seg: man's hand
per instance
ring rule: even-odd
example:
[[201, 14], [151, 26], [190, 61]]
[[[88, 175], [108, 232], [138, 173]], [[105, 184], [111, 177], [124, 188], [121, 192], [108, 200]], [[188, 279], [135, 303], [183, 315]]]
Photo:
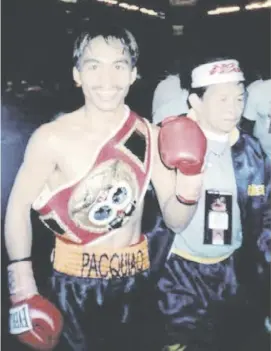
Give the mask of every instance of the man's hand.
[[58, 310], [51, 302], [39, 295], [37, 289], [33, 275], [31, 260], [20, 260], [15, 263], [11, 263], [8, 267], [8, 276], [9, 282], [10, 298], [12, 305], [9, 312], [9, 330], [11, 334], [16, 335], [21, 342], [37, 350], [41, 350], [48, 351], [53, 349], [58, 342], [63, 326], [63, 321], [61, 313]]

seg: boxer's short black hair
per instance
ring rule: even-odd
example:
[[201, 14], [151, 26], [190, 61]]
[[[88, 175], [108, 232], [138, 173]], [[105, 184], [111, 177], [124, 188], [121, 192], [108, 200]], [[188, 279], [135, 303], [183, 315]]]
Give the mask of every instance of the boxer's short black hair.
[[90, 42], [95, 38], [101, 36], [107, 41], [113, 38], [115, 39], [119, 39], [123, 45], [124, 49], [128, 52], [131, 58], [132, 67], [135, 67], [138, 60], [139, 54], [139, 50], [138, 45], [135, 38], [131, 32], [125, 28], [120, 27], [112, 25], [100, 24], [95, 24], [90, 26], [79, 35], [75, 41], [73, 51], [73, 63], [75, 68], [79, 69], [80, 65], [80, 60], [83, 54], [85, 49]]

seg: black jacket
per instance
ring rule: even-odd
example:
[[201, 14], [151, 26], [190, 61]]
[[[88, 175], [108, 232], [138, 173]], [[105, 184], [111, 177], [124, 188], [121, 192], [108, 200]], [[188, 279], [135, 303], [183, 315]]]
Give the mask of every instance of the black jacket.
[[[270, 275], [265, 272], [269, 271], [270, 265], [271, 239], [271, 167], [270, 160], [263, 151], [258, 140], [250, 135], [241, 131], [237, 141], [232, 147], [232, 156], [237, 186], [238, 192], [238, 201], [240, 209], [243, 234], [243, 244], [236, 254], [237, 273], [239, 280], [247, 286], [258, 295], [259, 289], [265, 279]], [[268, 284], [265, 280], [264, 284]]]

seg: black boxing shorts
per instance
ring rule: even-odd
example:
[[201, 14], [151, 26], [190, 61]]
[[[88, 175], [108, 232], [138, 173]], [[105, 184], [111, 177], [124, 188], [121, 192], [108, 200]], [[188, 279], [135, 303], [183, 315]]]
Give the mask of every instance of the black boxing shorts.
[[[173, 252], [165, 265], [158, 284], [159, 289], [158, 300], [160, 310], [164, 317], [164, 323], [166, 331], [166, 344], [169, 345], [167, 350], [206, 351], [220, 350], [219, 346], [227, 332], [227, 328], [222, 325], [225, 323], [223, 314], [225, 311], [224, 303], [235, 295], [237, 291], [237, 283], [233, 260], [233, 256], [221, 261], [210, 263], [201, 263], [188, 260]], [[231, 308], [230, 303], [227, 307]]]
[[57, 238], [53, 263], [53, 274], [51, 278], [50, 300], [57, 305], [64, 317], [63, 346], [61, 343], [56, 350], [91, 351], [109, 350], [128, 351], [158, 351], [162, 349], [163, 325], [157, 305], [156, 286], [160, 271], [166, 260], [174, 235], [164, 225], [160, 217], [153, 231], [141, 236], [140, 242], [128, 247], [119, 249], [93, 248], [91, 252], [82, 251], [82, 247], [75, 245], [66, 245]]

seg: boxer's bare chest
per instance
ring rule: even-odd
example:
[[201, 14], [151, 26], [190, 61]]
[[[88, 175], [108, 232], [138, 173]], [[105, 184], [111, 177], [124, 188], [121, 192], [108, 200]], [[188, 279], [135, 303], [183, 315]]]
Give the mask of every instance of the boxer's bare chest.
[[48, 180], [48, 185], [52, 191], [60, 186], [83, 176], [93, 167], [100, 150], [107, 141], [108, 137], [105, 133], [96, 133], [81, 127], [72, 127], [59, 133], [57, 143], [57, 147], [55, 155], [56, 166], [55, 169], [50, 176]]
[[[67, 123], [67, 125], [58, 125], [55, 159], [56, 165], [55, 169], [50, 176], [48, 180], [48, 184], [51, 191], [65, 184], [81, 178], [93, 169], [101, 151], [110, 141], [118, 129], [118, 124], [116, 121], [116, 125], [101, 125], [97, 128], [93, 129], [82, 123], [71, 125], [71, 123]], [[125, 172], [129, 172], [123, 164], [120, 168], [120, 163], [115, 160], [115, 162], [107, 163], [105, 165], [99, 173], [108, 173], [109, 169], [111, 169], [111, 173]], [[138, 126], [141, 134], [146, 136], [146, 131], [140, 122]]]
[[75, 233], [82, 242], [92, 240], [115, 229], [119, 229], [127, 223], [131, 217], [138, 217], [142, 211], [142, 201], [149, 181], [151, 165], [150, 138], [149, 134], [145, 135], [141, 130], [140, 125], [144, 124], [131, 114], [125, 122], [115, 126], [106, 125], [103, 129], [101, 125], [93, 131], [84, 126], [62, 126], [55, 133], [54, 155], [56, 167], [49, 177], [43, 190], [33, 205], [34, 209], [38, 210], [44, 220], [54, 220], [65, 225], [71, 233]]

